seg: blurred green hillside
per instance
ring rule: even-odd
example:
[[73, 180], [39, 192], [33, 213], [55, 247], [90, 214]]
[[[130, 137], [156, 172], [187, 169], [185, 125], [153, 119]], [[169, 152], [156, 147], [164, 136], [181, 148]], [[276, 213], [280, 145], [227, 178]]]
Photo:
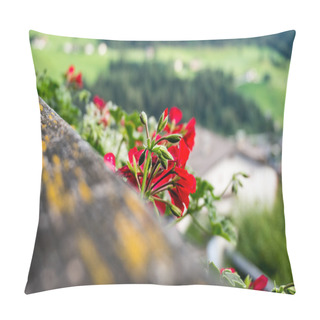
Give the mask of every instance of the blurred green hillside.
[[[111, 100], [125, 108], [149, 109], [153, 111], [157, 108], [170, 107], [182, 102], [184, 108], [188, 101], [174, 97], [158, 99], [156, 104], [150, 106], [150, 89], [155, 96], [157, 91], [163, 89], [163, 95], [168, 91], [167, 87], [156, 87], [151, 84], [159, 83], [156, 72], [148, 73], [150, 85], [148, 90], [139, 86], [143, 79], [145, 68], [139, 78], [132, 73], [136, 71], [131, 65], [144, 66], [152, 64], [165, 75], [163, 79], [173, 85], [177, 82], [182, 89], [177, 94], [190, 98], [190, 90], [196, 87], [199, 80], [207, 79], [208, 75], [201, 79], [201, 75], [211, 71], [214, 77], [219, 77], [220, 90], [224, 84], [229, 87], [223, 92], [233, 95], [232, 101], [221, 97], [215, 103], [215, 114], [221, 113], [221, 118], [230, 128], [226, 130], [218, 127], [218, 131], [227, 134], [232, 134], [238, 129], [245, 129], [249, 132], [264, 132], [270, 129], [270, 118], [276, 123], [276, 127], [282, 128], [283, 112], [291, 45], [294, 32], [286, 32], [278, 39], [274, 37], [265, 37], [231, 41], [225, 40], [213, 41], [159, 42], [140, 42], [105, 41], [51, 36], [30, 31], [30, 37], [34, 62], [38, 74], [46, 70], [48, 75], [57, 80], [61, 80], [61, 76], [71, 64], [83, 74], [85, 85], [94, 94], [98, 94], [107, 100]], [[249, 121], [253, 121], [251, 117], [238, 121], [241, 116], [234, 111], [238, 104], [245, 105], [242, 111], [246, 113], [252, 111], [258, 118], [258, 128], [250, 129]], [[208, 118], [211, 112], [204, 111], [198, 117], [219, 126], [220, 121], [212, 121]], [[208, 101], [204, 101], [203, 110], [212, 108]], [[212, 96], [219, 94], [213, 90], [207, 97], [212, 100]], [[195, 102], [201, 99], [193, 93]], [[192, 111], [188, 110], [187, 114], [192, 116]]]

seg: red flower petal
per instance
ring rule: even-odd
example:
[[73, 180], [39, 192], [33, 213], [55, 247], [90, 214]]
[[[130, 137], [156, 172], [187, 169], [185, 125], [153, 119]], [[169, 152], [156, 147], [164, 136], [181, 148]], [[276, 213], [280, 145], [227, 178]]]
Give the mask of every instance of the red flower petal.
[[181, 139], [178, 145], [171, 146], [168, 150], [171, 154], [176, 162], [178, 167], [184, 168], [189, 157], [190, 153], [190, 151], [188, 147], [183, 139]]
[[106, 102], [101, 98], [97, 95], [95, 95], [93, 99], [94, 104], [98, 107], [99, 110], [101, 110], [106, 106]]
[[180, 122], [182, 118], [182, 114], [183, 115], [181, 110], [180, 109], [176, 107], [173, 107], [170, 109], [169, 118], [171, 122], [175, 121], [176, 124]]
[[193, 147], [194, 147], [195, 139], [195, 126], [196, 122], [195, 118], [191, 118], [186, 127], [187, 132], [183, 137], [183, 139], [191, 151], [192, 151]]
[[72, 65], [71, 65], [68, 70], [67, 73], [68, 75], [72, 75], [75, 69], [76, 68]]
[[250, 286], [251, 287], [255, 290], [262, 290], [266, 287], [268, 282], [268, 278], [266, 276], [262, 275], [254, 281]]
[[186, 169], [176, 167], [175, 170], [177, 174], [178, 174], [180, 178], [178, 181], [178, 183], [183, 190], [188, 193], [194, 193], [196, 190], [196, 181], [195, 177], [191, 174], [188, 173]]
[[130, 148], [128, 155], [129, 161], [132, 166], [133, 164], [133, 158], [134, 156], [137, 163], [138, 161], [140, 156], [143, 151], [143, 150], [140, 151], [140, 153], [136, 147], [135, 147], [131, 149]]
[[164, 112], [164, 120], [168, 115], [168, 108], [166, 108]]
[[[117, 173], [118, 173], [122, 176], [127, 179], [127, 183], [128, 182], [133, 186], [139, 191], [139, 190], [138, 186], [137, 181], [134, 175], [130, 170], [128, 166], [127, 165], [118, 169]], [[141, 182], [141, 176], [139, 173], [138, 176], [139, 182]]]
[[82, 78], [82, 74], [80, 73], [75, 77], [75, 81], [79, 88], [81, 88], [83, 85]]
[[182, 201], [181, 195], [179, 195], [177, 188], [175, 188], [170, 190], [169, 189], [169, 193], [173, 204], [178, 207], [181, 211], [181, 216], [182, 216], [185, 210], [185, 208], [183, 200]]
[[[155, 200], [155, 204], [161, 215], [165, 215], [164, 214], [166, 210], [166, 203], [163, 203], [165, 202]], [[153, 197], [158, 198], [160, 198], [156, 195]]]
[[115, 155], [112, 153], [106, 153], [104, 157], [104, 161], [108, 168], [110, 168], [114, 173], [115, 171]]

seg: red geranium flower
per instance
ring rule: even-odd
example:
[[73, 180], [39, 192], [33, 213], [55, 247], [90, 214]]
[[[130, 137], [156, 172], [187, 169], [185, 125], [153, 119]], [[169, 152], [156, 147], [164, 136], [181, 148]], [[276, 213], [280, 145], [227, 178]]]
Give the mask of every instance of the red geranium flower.
[[115, 155], [112, 153], [106, 153], [104, 157], [104, 161], [108, 168], [112, 170], [114, 173], [116, 169], [115, 166]]
[[195, 177], [191, 174], [188, 173], [187, 170], [180, 168], [176, 167], [175, 170], [176, 174], [181, 178], [176, 182], [176, 187], [170, 190], [169, 191], [170, 196], [173, 203], [176, 206], [181, 210], [181, 216], [183, 215], [184, 211], [188, 208], [189, 204], [189, 197], [190, 193], [194, 193], [196, 190], [196, 181]]
[[[138, 182], [138, 180], [140, 185], [141, 185], [143, 176], [141, 172], [137, 172], [137, 180], [134, 174], [130, 169], [128, 165], [126, 165], [118, 169], [119, 174], [126, 178], [129, 183], [138, 189], [139, 189]], [[131, 149], [130, 149], [128, 154], [129, 162], [132, 167], [134, 166], [134, 159], [133, 161], [134, 158], [137, 165], [140, 157], [143, 151], [143, 150], [137, 151], [139, 150], [135, 147]]]
[[69, 75], [73, 75], [75, 69], [73, 65], [71, 65], [68, 70], [67, 73]]
[[190, 150], [192, 151], [193, 147], [194, 147], [195, 131], [195, 126], [196, 122], [195, 118], [191, 118], [189, 122], [186, 124], [177, 124], [181, 121], [182, 117], [182, 111], [178, 108], [173, 106], [170, 110], [169, 114], [169, 118], [172, 123], [173, 124], [167, 124], [167, 125], [164, 130], [168, 132], [169, 133], [178, 133], [182, 134], [183, 138], [183, 139]]
[[[178, 145], [171, 146], [168, 150], [171, 154], [175, 160], [170, 160], [168, 165], [168, 169], [163, 171], [154, 178], [155, 182], [153, 186], [153, 190], [161, 190], [161, 188], [169, 184], [172, 179], [176, 179], [176, 180], [173, 184], [173, 188], [168, 190], [172, 203], [176, 206], [181, 210], [181, 216], [189, 206], [189, 197], [190, 193], [194, 193], [196, 190], [196, 180], [194, 176], [188, 172], [185, 168], [186, 163], [189, 157], [190, 151], [187, 146], [182, 139]], [[158, 205], [163, 207], [162, 203]], [[178, 179], [175, 178], [178, 176]]]
[[82, 74], [81, 72], [79, 73], [75, 76], [75, 80], [74, 80], [76, 84], [77, 84], [79, 88], [82, 88], [83, 87]]
[[[171, 206], [171, 208], [177, 216], [178, 212], [172, 205], [179, 209], [182, 216], [189, 206], [189, 194], [196, 192], [196, 178], [185, 169], [186, 163], [189, 157], [190, 150], [182, 138], [179, 143], [180, 144], [173, 145], [167, 150], [172, 156], [173, 160], [168, 160], [168, 164], [164, 167], [162, 162], [159, 162], [159, 156], [155, 153], [151, 153], [151, 162], [152, 168], [149, 172], [144, 183], [144, 187], [148, 197], [153, 200], [158, 209], [161, 214], [165, 213], [167, 204]], [[133, 186], [140, 191], [143, 183], [145, 161], [144, 160], [135, 174], [132, 170], [135, 166], [139, 166], [139, 159], [144, 151], [146, 160], [150, 151], [139, 150], [135, 147], [128, 152], [129, 163], [121, 168], [119, 168], [117, 172], [122, 176]], [[105, 161], [109, 167], [114, 168], [115, 160], [113, 154], [105, 154]], [[166, 200], [160, 198], [159, 195], [168, 190], [172, 204]]]
[[249, 285], [250, 290], [251, 289], [258, 290], [264, 290], [267, 285], [268, 281], [268, 278], [266, 276], [262, 275], [261, 276], [254, 281], [254, 282]]
[[175, 162], [177, 166], [181, 168], [185, 168], [185, 166], [190, 154], [190, 150], [187, 145], [183, 139], [181, 139], [179, 144], [171, 146], [168, 150], [170, 152], [174, 159], [173, 161]]
[[195, 118], [191, 118], [189, 122], [187, 123], [186, 128], [186, 132], [184, 136], [183, 137], [184, 140], [192, 152], [193, 146], [194, 148], [195, 138], [195, 126], [196, 122]]
[[80, 72], [76, 75], [74, 74], [75, 70], [75, 68], [72, 64], [68, 69], [65, 75], [66, 79], [68, 83], [73, 84], [77, 87], [75, 88], [82, 88], [83, 84], [82, 77], [82, 73]]
[[169, 118], [171, 122], [175, 122], [176, 124], [180, 122], [182, 118], [183, 114], [181, 110], [175, 106], [170, 109]]
[[104, 99], [101, 98], [97, 95], [95, 95], [93, 99], [94, 104], [96, 105], [99, 110], [103, 110], [105, 108], [106, 104], [106, 101], [105, 103]]

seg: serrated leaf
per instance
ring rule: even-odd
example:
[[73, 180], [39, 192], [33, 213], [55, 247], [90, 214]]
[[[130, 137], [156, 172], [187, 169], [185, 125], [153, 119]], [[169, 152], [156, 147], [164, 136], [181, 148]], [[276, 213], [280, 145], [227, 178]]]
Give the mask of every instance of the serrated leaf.
[[230, 270], [226, 269], [222, 271], [222, 278], [225, 284], [234, 287], [242, 288], [246, 288], [246, 285], [237, 273], [232, 273]]
[[210, 275], [211, 276], [215, 279], [220, 279], [220, 271], [218, 267], [212, 262], [210, 262], [208, 266], [208, 270]]

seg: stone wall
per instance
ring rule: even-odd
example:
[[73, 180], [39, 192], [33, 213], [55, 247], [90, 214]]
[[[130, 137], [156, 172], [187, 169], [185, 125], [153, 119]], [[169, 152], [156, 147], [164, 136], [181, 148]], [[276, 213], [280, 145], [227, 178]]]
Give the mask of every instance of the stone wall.
[[156, 216], [152, 208], [145, 205], [134, 191], [104, 165], [103, 158], [40, 98], [43, 160], [39, 223], [34, 251], [25, 293], [32, 293], [51, 289], [78, 285], [134, 283], [179, 284], [196, 284], [207, 283], [204, 268], [199, 265], [198, 251], [183, 242], [180, 235], [175, 228], [167, 228]]

